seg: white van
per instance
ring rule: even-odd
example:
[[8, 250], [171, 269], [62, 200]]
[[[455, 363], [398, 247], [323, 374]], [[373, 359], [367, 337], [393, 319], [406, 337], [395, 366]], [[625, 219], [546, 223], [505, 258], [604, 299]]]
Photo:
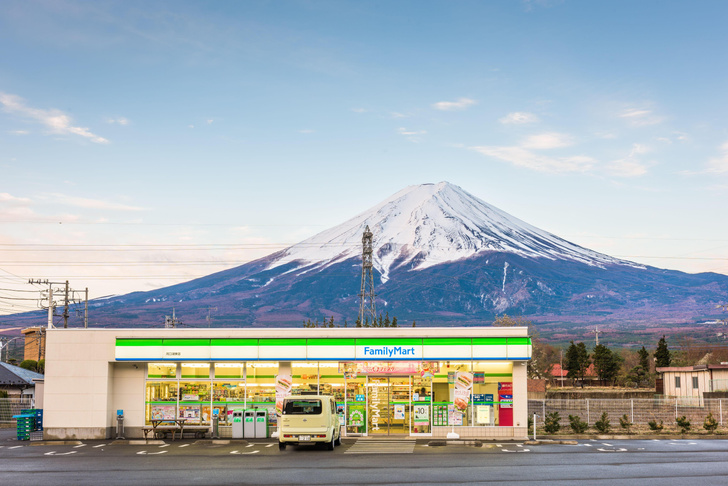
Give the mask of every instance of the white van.
[[341, 444], [341, 430], [334, 397], [326, 395], [288, 396], [283, 402], [279, 434], [279, 450], [285, 450], [287, 444], [324, 443], [330, 451], [336, 446]]

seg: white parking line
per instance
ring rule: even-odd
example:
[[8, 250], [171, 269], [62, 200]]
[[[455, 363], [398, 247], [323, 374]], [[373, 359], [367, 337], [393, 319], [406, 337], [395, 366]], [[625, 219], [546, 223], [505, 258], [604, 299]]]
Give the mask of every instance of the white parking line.
[[81, 444], [79, 445], [73, 447], [75, 448], [79, 448], [84, 447], [88, 444]]
[[272, 443], [265, 446], [266, 447], [268, 448], [273, 446], [276, 444]]
[[164, 444], [162, 445], [158, 446], [161, 448], [169, 447], [169, 444]]
[[21, 445], [16, 446], [8, 447], [8, 449], [15, 449], [24, 447]]
[[178, 447], [180, 448], [187, 447], [191, 444], [183, 444]]
[[605, 446], [611, 447], [614, 445], [606, 443], [601, 443]]
[[149, 453], [145, 451], [141, 451], [137, 452], [137, 455], [154, 455], [163, 454], [169, 451], [164, 450], [166, 451], [151, 452]]
[[255, 444], [249, 444], [245, 447], [248, 448], [253, 447]]
[[107, 444], [100, 444], [98, 445], [92, 447], [94, 448], [98, 448], [103, 447]]
[[239, 451], [235, 450], [233, 451], [231, 451], [230, 454], [239, 454]]
[[77, 451], [71, 451], [64, 453], [56, 453], [55, 451], [51, 451], [44, 454], [45, 455], [49, 456], [60, 455], [68, 455], [77, 453]]

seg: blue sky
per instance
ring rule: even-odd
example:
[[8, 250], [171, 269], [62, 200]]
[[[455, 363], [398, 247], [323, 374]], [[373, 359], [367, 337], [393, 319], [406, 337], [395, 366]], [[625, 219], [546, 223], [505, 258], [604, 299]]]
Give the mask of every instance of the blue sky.
[[[728, 3], [716, 1], [526, 1], [460, 2], [404, 1], [89, 2], [5, 0], [0, 17], [0, 225], [0, 288], [30, 289], [27, 278], [70, 279], [74, 288], [89, 287], [92, 296], [155, 288], [246, 262], [344, 221], [408, 185], [447, 180], [531, 224], [597, 251], [663, 268], [728, 273], [728, 231], [724, 219], [728, 190], [728, 67], [726, 62]], [[0, 300], [0, 313], [20, 309]]]

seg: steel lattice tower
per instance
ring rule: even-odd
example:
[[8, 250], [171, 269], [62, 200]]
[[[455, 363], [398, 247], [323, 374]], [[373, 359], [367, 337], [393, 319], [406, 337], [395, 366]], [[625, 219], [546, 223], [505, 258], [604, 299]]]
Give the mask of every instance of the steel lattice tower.
[[368, 225], [367, 225], [362, 237], [363, 252], [362, 257], [362, 275], [361, 280], [360, 303], [359, 321], [363, 327], [366, 318], [369, 318], [370, 325], [376, 322], [376, 316], [373, 266], [373, 246], [372, 241], [373, 235]]

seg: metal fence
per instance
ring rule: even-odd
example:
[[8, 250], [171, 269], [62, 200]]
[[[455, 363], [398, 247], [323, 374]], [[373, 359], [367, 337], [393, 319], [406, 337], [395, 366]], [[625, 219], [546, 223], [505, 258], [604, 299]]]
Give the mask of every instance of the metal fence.
[[529, 416], [538, 415], [538, 423], [542, 423], [547, 413], [558, 412], [563, 419], [567, 419], [569, 415], [579, 416], [581, 420], [586, 421], [590, 426], [600, 419], [603, 412], [607, 412], [609, 418], [613, 421], [625, 415], [633, 425], [647, 425], [650, 420], [663, 421], [665, 425], [674, 423], [677, 418], [684, 416], [694, 424], [702, 423], [710, 412], [720, 425], [728, 424], [728, 399], [705, 399], [696, 397], [692, 398], [619, 399], [548, 399], [538, 400], [532, 399], [528, 401]]
[[0, 398], [0, 424], [15, 423], [15, 419], [11, 418], [15, 415], [20, 414], [21, 410], [34, 408], [34, 398]]

